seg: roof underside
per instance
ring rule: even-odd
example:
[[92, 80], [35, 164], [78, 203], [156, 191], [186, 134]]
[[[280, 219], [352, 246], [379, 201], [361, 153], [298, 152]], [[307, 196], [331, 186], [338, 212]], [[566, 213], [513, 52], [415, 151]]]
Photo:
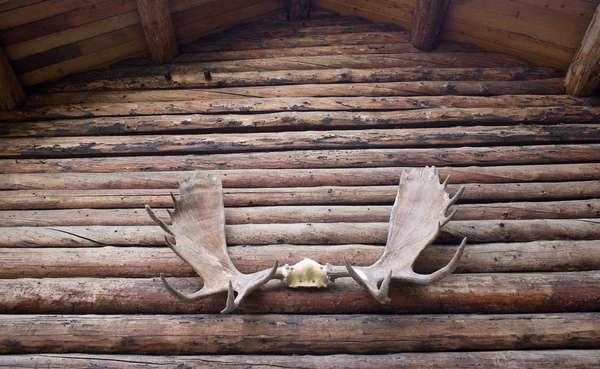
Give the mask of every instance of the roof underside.
[[[0, 2], [0, 41], [23, 85], [30, 86], [90, 68], [99, 68], [121, 59], [148, 55], [148, 50], [134, 0], [104, 0], [91, 2], [83, 0], [61, 1], [20, 0]], [[556, 67], [565, 70], [568, 66], [599, 1], [593, 0], [548, 0], [544, 1], [520, 0], [463, 0], [452, 2], [443, 33], [445, 39], [471, 43], [489, 50], [523, 58], [541, 66]], [[220, 31], [233, 25], [252, 19], [275, 17], [283, 13], [284, 0], [242, 0], [220, 1], [194, 0], [170, 0], [172, 19], [177, 40], [180, 44], [189, 42], [203, 35]], [[364, 17], [376, 22], [395, 24], [410, 29], [414, 0], [354, 0], [350, 1], [332, 0], [314, 0], [314, 6], [332, 10], [347, 15]]]
[[[29, 95], [27, 108], [0, 113], [0, 312], [0, 353], [0, 366], [17, 367], [150, 367], [155, 364], [247, 367], [250, 363], [291, 367], [390, 367], [390, 361], [414, 368], [449, 366], [584, 367], [599, 363], [600, 321], [597, 311], [600, 294], [600, 133], [598, 100], [565, 96], [561, 71], [533, 66], [512, 56], [483, 52], [473, 45], [445, 42], [433, 53], [415, 52], [403, 31], [393, 26], [325, 15], [302, 23], [274, 19], [239, 26], [224, 33], [187, 44], [175, 65], [157, 66], [144, 59], [129, 60], [107, 70], [89, 72], [39, 87]], [[149, 203], [166, 220], [176, 182], [191, 176], [192, 170], [220, 170], [224, 185], [229, 250], [238, 269], [249, 272], [310, 257], [321, 262], [369, 264], [378, 258], [386, 241], [390, 209], [403, 169], [436, 165], [445, 179], [450, 174], [449, 193], [466, 184], [455, 218], [443, 228], [440, 238], [422, 254], [415, 266], [418, 272], [430, 272], [446, 264], [464, 236], [470, 240], [456, 274], [428, 287], [392, 283], [391, 304], [382, 306], [353, 282], [340, 278], [329, 290], [289, 290], [273, 281], [247, 298], [233, 316], [214, 315], [226, 304], [221, 294], [190, 305], [177, 302], [163, 288], [157, 275], [164, 272], [175, 287], [188, 292], [200, 285], [192, 269], [164, 245], [163, 233], [142, 210]], [[171, 357], [178, 354], [206, 354], [210, 357]], [[273, 354], [319, 354], [324, 356], [277, 356]]]

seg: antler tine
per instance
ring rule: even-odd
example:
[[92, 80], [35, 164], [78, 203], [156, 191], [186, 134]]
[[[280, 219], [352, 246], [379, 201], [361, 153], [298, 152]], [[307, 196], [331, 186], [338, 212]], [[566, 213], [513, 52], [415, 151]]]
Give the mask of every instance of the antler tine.
[[466, 186], [462, 185], [459, 189], [451, 199], [447, 205], [446, 209], [447, 209], [458, 201], [465, 191], [466, 190]]
[[147, 212], [153, 221], [158, 225], [167, 233], [173, 237], [175, 237], [175, 235], [168, 225], [163, 221], [159, 218], [156, 215], [149, 205], [145, 205], [145, 208]]
[[222, 315], [228, 313], [237, 308], [244, 298], [251, 293], [274, 278], [278, 268], [278, 261], [276, 260], [273, 267], [269, 270], [257, 273], [257, 275], [254, 275], [253, 280], [246, 284], [241, 290], [236, 297], [234, 291], [231, 280], [229, 280], [228, 287], [228, 294], [227, 303], [225, 309], [221, 311]]
[[391, 280], [392, 274], [392, 270], [390, 270], [385, 278], [382, 283], [380, 287], [377, 286], [378, 281], [374, 281], [373, 278], [368, 278], [366, 275], [362, 276], [359, 273], [355, 268], [351, 266], [347, 259], [344, 257], [345, 266], [350, 276], [361, 286], [367, 290], [374, 297], [382, 304], [386, 304], [390, 302], [389, 295], [389, 285]]
[[163, 284], [169, 293], [178, 300], [182, 302], [191, 302], [206, 298], [218, 293], [225, 291], [223, 288], [215, 289], [208, 289], [203, 287], [198, 291], [188, 295], [182, 293], [178, 291], [172, 286], [168, 282], [165, 277], [161, 272], [160, 277]]
[[467, 243], [467, 238], [465, 237], [462, 241], [458, 248], [453, 257], [447, 265], [433, 273], [425, 275], [417, 273], [411, 270], [412, 271], [411, 275], [407, 276], [403, 276], [402, 279], [408, 281], [419, 284], [427, 284], [432, 283], [449, 275], [455, 271], [459, 263]]

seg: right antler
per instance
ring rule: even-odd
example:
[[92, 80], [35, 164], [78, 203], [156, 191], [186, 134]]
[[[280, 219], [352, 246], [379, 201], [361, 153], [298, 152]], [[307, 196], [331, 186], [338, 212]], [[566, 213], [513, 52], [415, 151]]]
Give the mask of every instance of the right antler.
[[180, 199], [178, 200], [171, 194], [175, 208], [174, 212], [169, 211], [172, 221], [172, 227], [166, 224], [154, 214], [150, 206], [146, 205], [146, 209], [151, 218], [175, 241], [165, 237], [168, 246], [180, 257], [189, 264], [202, 278], [204, 285], [202, 289], [188, 296], [174, 289], [161, 273], [161, 280], [171, 295], [183, 302], [189, 302], [205, 298], [224, 291], [228, 292], [227, 305], [220, 313], [227, 313], [236, 308], [247, 295], [274, 278], [277, 271], [278, 264], [276, 260], [272, 269], [250, 274], [243, 274], [236, 269], [228, 255], [225, 237], [225, 220], [221, 179], [217, 176], [206, 172], [197, 172], [194, 177], [180, 185]]

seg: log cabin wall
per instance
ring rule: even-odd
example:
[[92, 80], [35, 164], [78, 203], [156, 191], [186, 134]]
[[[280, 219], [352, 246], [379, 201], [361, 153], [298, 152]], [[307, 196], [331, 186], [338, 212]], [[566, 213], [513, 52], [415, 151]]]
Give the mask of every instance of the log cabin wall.
[[[135, 0], [100, 0], [96, 1], [76, 0], [48, 0], [40, 1], [19, 0], [0, 3], [0, 42], [21, 82], [26, 87], [87, 69], [101, 67], [124, 58], [149, 56], [148, 48], [137, 10]], [[237, 23], [263, 15], [282, 8], [284, 4], [283, 0], [238, 0], [232, 1], [210, 0], [171, 0], [170, 5], [173, 23], [178, 43], [188, 42], [200, 36], [221, 30]]]
[[[26, 106], [0, 114], [0, 367], [37, 368], [81, 367], [118, 369], [287, 367], [292, 368], [438, 368], [442, 367], [551, 368], [598, 368], [600, 361], [600, 99], [566, 96], [562, 70], [535, 66], [517, 57], [485, 51], [474, 45], [445, 41], [432, 53], [413, 48], [409, 33], [395, 26], [313, 10], [310, 21], [287, 21], [282, 13], [180, 46], [180, 56], [170, 65], [158, 65], [147, 59], [124, 60], [106, 70], [93, 70], [30, 89]], [[187, 305], [176, 300], [161, 286], [160, 272], [179, 290], [192, 292], [202, 285], [191, 267], [165, 246], [164, 233], [143, 210], [147, 203], [167, 222], [177, 182], [190, 177], [194, 170], [218, 170], [223, 179], [227, 239], [232, 260], [241, 271], [250, 272], [310, 257], [322, 263], [369, 265], [380, 256], [387, 236], [389, 214], [403, 169], [436, 165], [445, 179], [450, 174], [449, 193], [466, 184], [466, 192], [452, 208], [458, 210], [434, 244], [423, 252], [415, 266], [417, 272], [429, 273], [448, 263], [463, 236], [469, 241], [456, 273], [437, 283], [423, 286], [391, 282], [391, 304], [382, 305], [351, 280], [339, 279], [327, 290], [290, 290], [275, 280], [257, 290], [231, 315], [218, 315], [225, 304], [225, 293]]]
[[[523, 58], [541, 66], [555, 67], [566, 70], [569, 66], [598, 4], [596, 0], [452, 0], [442, 34], [445, 39], [471, 43], [482, 47], [489, 51], [499, 52]], [[398, 24], [406, 29], [410, 29], [415, 0], [314, 0], [315, 5], [345, 14], [365, 17], [374, 21]]]

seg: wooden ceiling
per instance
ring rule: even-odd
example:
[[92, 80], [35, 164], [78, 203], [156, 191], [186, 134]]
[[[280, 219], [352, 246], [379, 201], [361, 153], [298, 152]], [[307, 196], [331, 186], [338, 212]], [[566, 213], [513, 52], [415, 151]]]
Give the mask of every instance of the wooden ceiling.
[[[157, 3], [149, 0], [100, 0], [91, 2], [86, 0], [0, 0], [0, 55], [4, 51], [10, 64], [2, 68], [13, 69], [21, 84], [26, 87], [38, 84], [88, 69], [104, 67], [121, 59], [150, 56], [149, 47], [140, 18], [140, 3]], [[600, 0], [449, 0], [450, 4], [442, 32], [443, 39], [472, 43], [489, 51], [500, 52], [526, 59], [540, 66], [547, 66], [567, 70], [592, 18]], [[285, 0], [168, 0], [175, 37], [178, 44], [187, 43], [201, 36], [219, 31], [241, 22], [283, 13]], [[343, 15], [357, 15], [376, 22], [393, 23], [407, 29], [411, 27], [415, 0], [313, 0], [312, 6], [336, 11]]]

